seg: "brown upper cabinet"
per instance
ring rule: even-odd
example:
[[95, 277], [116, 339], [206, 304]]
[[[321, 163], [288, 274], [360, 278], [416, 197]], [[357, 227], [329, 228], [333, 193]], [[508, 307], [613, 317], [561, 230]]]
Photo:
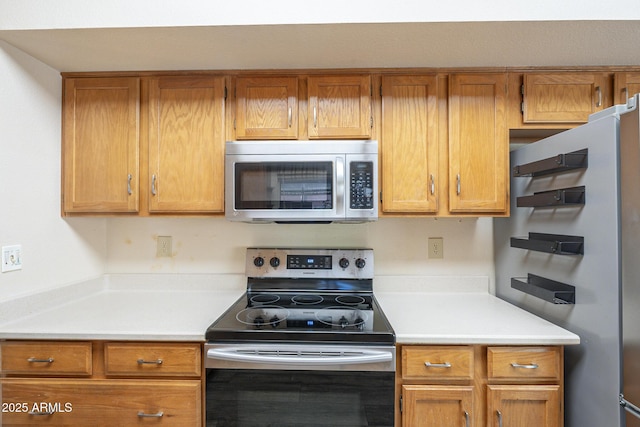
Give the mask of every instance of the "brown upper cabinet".
[[307, 84], [308, 96], [308, 135], [310, 139], [331, 138], [359, 138], [366, 139], [371, 137], [373, 124], [371, 104], [372, 91], [371, 76], [367, 75], [349, 75], [309, 76]]
[[614, 79], [614, 104], [622, 104], [626, 103], [628, 98], [640, 92], [640, 72], [622, 72], [618, 73], [615, 73]]
[[[587, 122], [589, 115], [612, 105], [610, 90], [610, 76], [604, 72], [588, 72], [562, 72], [511, 74], [512, 101], [511, 106], [510, 128], [559, 127], [570, 128]], [[514, 87], [520, 86], [520, 91], [514, 92]], [[518, 105], [520, 113], [517, 112]]]
[[136, 213], [139, 208], [138, 190], [139, 174], [139, 143], [140, 79], [136, 77], [116, 78], [72, 78], [64, 80], [63, 105], [63, 184], [62, 208], [65, 213]]
[[148, 134], [149, 142], [148, 159], [149, 191], [149, 212], [155, 212], [224, 212], [223, 192], [224, 168], [224, 101], [225, 81], [223, 77], [163, 77], [149, 79], [149, 125]]
[[452, 74], [449, 78], [449, 210], [453, 213], [490, 213], [507, 214], [509, 207], [508, 134], [506, 109], [507, 101], [507, 80], [505, 73], [470, 73], [468, 74]]
[[286, 77], [237, 77], [236, 82], [236, 119], [235, 130], [237, 139], [298, 139], [298, 78], [294, 76]]
[[389, 213], [436, 213], [438, 209], [438, 188], [440, 181], [438, 170], [439, 165], [438, 122], [438, 80], [436, 75], [418, 75], [414, 76], [382, 76], [382, 136], [379, 147], [382, 161], [381, 183], [382, 199], [382, 211]]

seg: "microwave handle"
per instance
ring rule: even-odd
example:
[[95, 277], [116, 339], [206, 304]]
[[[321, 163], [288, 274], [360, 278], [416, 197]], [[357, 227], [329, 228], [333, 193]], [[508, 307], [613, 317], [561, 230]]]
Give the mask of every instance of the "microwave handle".
[[345, 190], [345, 159], [342, 157], [336, 157], [336, 212], [340, 213], [345, 211]]

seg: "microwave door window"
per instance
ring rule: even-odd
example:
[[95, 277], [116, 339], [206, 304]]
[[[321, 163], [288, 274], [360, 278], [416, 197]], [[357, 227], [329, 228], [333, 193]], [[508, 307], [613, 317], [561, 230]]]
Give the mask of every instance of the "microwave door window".
[[235, 177], [237, 183], [236, 187], [235, 208], [241, 210], [333, 210], [333, 162], [267, 162], [245, 163], [236, 164]]

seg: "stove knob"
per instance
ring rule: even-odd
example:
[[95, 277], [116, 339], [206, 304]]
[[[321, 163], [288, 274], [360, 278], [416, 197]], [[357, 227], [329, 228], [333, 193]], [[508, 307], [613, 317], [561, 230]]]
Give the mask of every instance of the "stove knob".
[[364, 268], [366, 264], [366, 262], [364, 259], [360, 258], [357, 258], [355, 262], [356, 267], [360, 269]]
[[280, 323], [280, 319], [276, 316], [278, 315], [274, 315], [269, 321], [269, 322], [273, 329], [277, 328], [279, 323]]
[[362, 330], [364, 330], [364, 320], [360, 317], [358, 317], [355, 321], [354, 325], [357, 329]]
[[269, 262], [271, 266], [271, 267], [276, 268], [280, 265], [280, 259], [277, 257], [272, 257]]
[[349, 265], [350, 264], [348, 259], [344, 258], [341, 258], [339, 261], [339, 266], [344, 269], [346, 269]]
[[253, 323], [254, 325], [257, 329], [261, 329], [264, 323], [264, 320], [262, 316], [258, 316], [254, 319]]
[[259, 257], [254, 258], [253, 262], [254, 266], [258, 267], [262, 267], [264, 264], [264, 258], [259, 256]]

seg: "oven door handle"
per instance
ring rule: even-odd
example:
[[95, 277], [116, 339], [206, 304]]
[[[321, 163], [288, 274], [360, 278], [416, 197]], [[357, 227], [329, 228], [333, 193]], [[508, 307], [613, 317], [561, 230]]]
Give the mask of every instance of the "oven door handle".
[[222, 348], [210, 349], [207, 352], [207, 358], [239, 362], [274, 364], [327, 366], [331, 365], [358, 364], [389, 362], [393, 360], [393, 354], [387, 351], [367, 350], [350, 351], [328, 350], [322, 350], [318, 351], [310, 350], [252, 350], [245, 347]]

